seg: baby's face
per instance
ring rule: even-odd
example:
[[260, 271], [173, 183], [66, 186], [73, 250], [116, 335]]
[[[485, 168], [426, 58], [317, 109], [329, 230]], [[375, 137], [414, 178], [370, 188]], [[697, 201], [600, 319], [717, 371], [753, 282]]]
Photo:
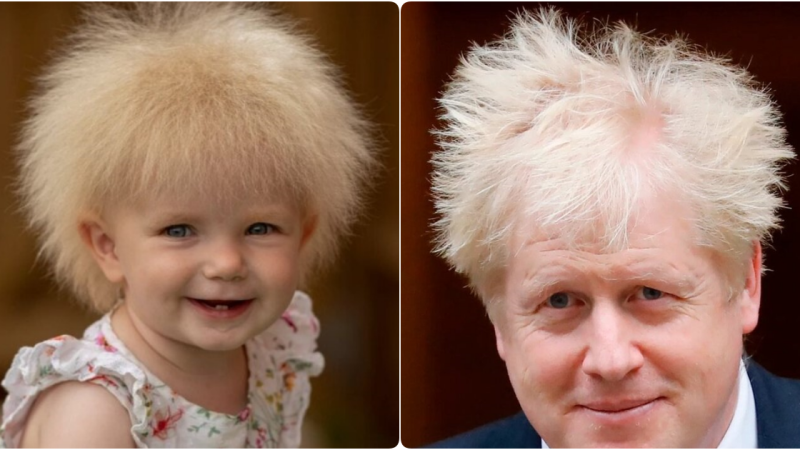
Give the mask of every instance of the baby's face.
[[104, 272], [113, 281], [123, 283], [127, 310], [153, 332], [172, 340], [205, 350], [222, 351], [234, 349], [275, 322], [290, 303], [298, 282], [300, 252], [311, 231], [299, 211], [286, 203], [263, 200], [236, 200], [222, 209], [201, 197], [186, 202], [155, 199], [117, 208], [110, 214], [105, 227], [113, 249], [112, 261], [104, 263]]

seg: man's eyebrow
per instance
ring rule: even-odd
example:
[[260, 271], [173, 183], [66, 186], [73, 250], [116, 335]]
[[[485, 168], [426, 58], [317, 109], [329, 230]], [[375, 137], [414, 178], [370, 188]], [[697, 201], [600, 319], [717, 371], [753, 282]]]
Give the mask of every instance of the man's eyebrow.
[[[690, 276], [668, 275], [663, 275], [655, 273], [646, 273], [648, 274], [635, 275], [627, 277], [615, 278], [608, 279], [609, 281], [632, 282], [638, 282], [645, 285], [649, 282], [654, 282], [661, 283], [676, 290], [672, 293], [685, 295], [689, 292], [693, 291], [697, 285], [697, 282], [695, 278]], [[653, 287], [657, 286], [649, 286]]]
[[525, 293], [532, 294], [537, 294], [543, 292], [564, 281], [569, 275], [575, 272], [564, 266], [549, 266], [538, 270], [533, 270], [527, 273], [522, 283], [522, 288]]
[[680, 291], [692, 289], [697, 285], [698, 279], [694, 272], [688, 268], [681, 269], [674, 264], [666, 262], [651, 262], [637, 262], [630, 265], [618, 268], [614, 272], [621, 274], [615, 277], [611, 276], [604, 278], [611, 281], [648, 281], [653, 280], [662, 282], [676, 286]]
[[[600, 276], [606, 281], [637, 281], [641, 282], [656, 281], [675, 286], [681, 291], [691, 290], [697, 285], [697, 277], [689, 271], [682, 271], [669, 264], [657, 263], [639, 263], [629, 266], [617, 267], [611, 270], [612, 274], [606, 273]], [[571, 265], [561, 265], [557, 264], [529, 272], [521, 285], [526, 293], [540, 293], [562, 283], [585, 278], [586, 274], [578, 268]]]

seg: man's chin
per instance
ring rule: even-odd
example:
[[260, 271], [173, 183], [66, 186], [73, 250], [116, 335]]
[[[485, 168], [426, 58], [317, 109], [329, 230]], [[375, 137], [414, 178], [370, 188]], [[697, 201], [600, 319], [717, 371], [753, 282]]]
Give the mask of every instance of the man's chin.
[[545, 438], [545, 442], [554, 447], [587, 448], [629, 448], [682, 447], [681, 442], [682, 437], [672, 432], [674, 425], [670, 412], [670, 404], [662, 399], [658, 399], [639, 407], [626, 409], [617, 413], [604, 412], [582, 407], [573, 408], [566, 417], [568, 421], [559, 434], [564, 438], [554, 440], [553, 444]]
[[673, 429], [655, 421], [645, 422], [632, 427], [612, 427], [593, 424], [585, 424], [565, 430], [566, 439], [556, 439], [552, 442], [543, 436], [545, 442], [551, 447], [570, 448], [678, 448], [687, 446], [681, 436], [669, 431]]
[[619, 436], [612, 439], [587, 436], [586, 438], [570, 439], [562, 444], [554, 443], [552, 445], [549, 441], [545, 440], [550, 447], [577, 448], [677, 448], [685, 446], [677, 442], [662, 434], [663, 435], [650, 437], [641, 435], [625, 437]]

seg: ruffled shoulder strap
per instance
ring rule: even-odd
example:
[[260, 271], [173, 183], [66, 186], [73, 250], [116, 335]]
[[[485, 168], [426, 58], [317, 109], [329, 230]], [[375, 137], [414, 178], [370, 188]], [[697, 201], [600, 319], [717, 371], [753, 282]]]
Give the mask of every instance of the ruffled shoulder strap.
[[283, 447], [299, 447], [302, 421], [309, 404], [310, 388], [309, 377], [319, 375], [324, 367], [324, 357], [316, 351], [319, 332], [319, 323], [312, 311], [312, 300], [303, 292], [297, 290], [290, 305], [278, 321], [248, 343], [248, 351], [251, 363], [250, 369], [256, 381], [256, 395], [251, 395], [251, 404], [258, 423], [266, 429], [280, 430], [280, 436], [263, 436], [259, 444]]
[[132, 421], [132, 435], [137, 445], [144, 446], [134, 431], [138, 426], [146, 429], [145, 416], [141, 412], [145, 411], [146, 395], [143, 388], [146, 378], [144, 372], [109, 343], [102, 332], [102, 323], [108, 320], [107, 315], [88, 328], [82, 340], [65, 335], [39, 343], [32, 347], [23, 347], [16, 355], [2, 383], [8, 394], [3, 406], [3, 419], [0, 437], [5, 447], [18, 447], [31, 408], [39, 394], [58, 383], [69, 381], [90, 382], [104, 387], [119, 400], [129, 413]]

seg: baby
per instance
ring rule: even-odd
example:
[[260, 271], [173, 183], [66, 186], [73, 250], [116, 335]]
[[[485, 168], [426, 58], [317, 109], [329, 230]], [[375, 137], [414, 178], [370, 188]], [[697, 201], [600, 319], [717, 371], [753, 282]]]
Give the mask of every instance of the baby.
[[103, 317], [87, 329], [83, 337], [60, 336], [20, 350], [2, 384], [9, 394], [4, 404], [0, 444], [11, 447], [298, 447], [302, 423], [310, 395], [309, 377], [322, 371], [323, 357], [315, 351], [318, 326], [308, 295], [296, 290], [313, 271], [331, 260], [337, 243], [358, 212], [359, 199], [374, 163], [369, 141], [370, 129], [339, 83], [338, 74], [325, 57], [282, 21], [256, 5], [200, 3], [89, 7], [80, 30], [43, 77], [21, 137], [21, 190], [31, 224], [41, 236], [41, 253], [51, 264], [56, 277]]

